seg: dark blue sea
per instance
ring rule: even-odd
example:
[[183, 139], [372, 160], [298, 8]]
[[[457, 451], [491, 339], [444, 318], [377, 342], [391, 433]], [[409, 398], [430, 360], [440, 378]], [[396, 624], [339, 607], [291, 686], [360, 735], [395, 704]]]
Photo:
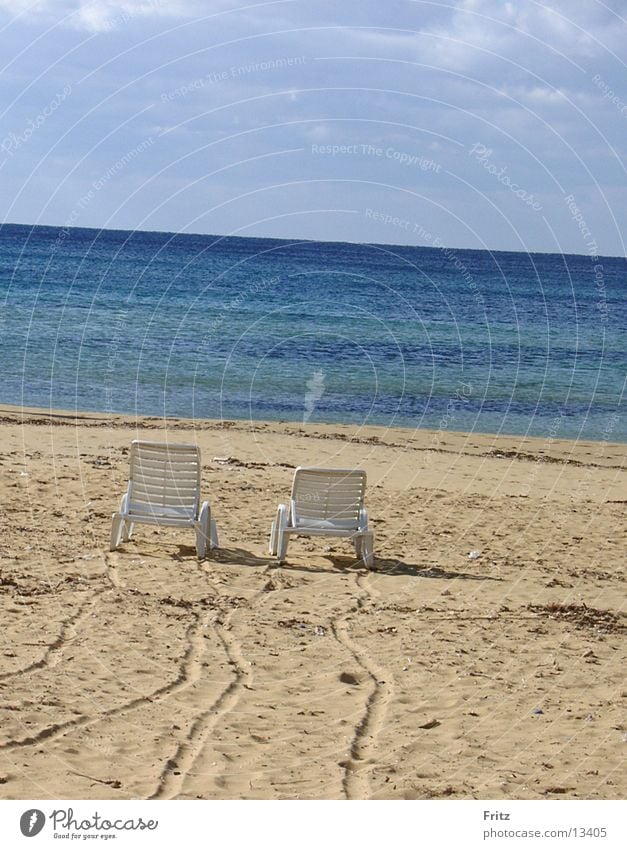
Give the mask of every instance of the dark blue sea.
[[198, 418], [290, 420], [309, 426], [322, 421], [627, 442], [627, 423], [621, 414], [625, 388], [627, 337], [627, 264], [624, 258], [537, 254], [413, 247], [7, 225], [0, 226], [0, 402], [48, 408]]

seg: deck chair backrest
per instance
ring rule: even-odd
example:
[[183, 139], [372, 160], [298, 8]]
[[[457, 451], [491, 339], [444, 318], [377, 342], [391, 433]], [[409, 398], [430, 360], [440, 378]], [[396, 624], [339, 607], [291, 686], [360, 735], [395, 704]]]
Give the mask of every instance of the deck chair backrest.
[[153, 516], [196, 518], [200, 495], [201, 462], [199, 448], [193, 445], [173, 444], [135, 440], [131, 443], [129, 487], [128, 493], [129, 507], [132, 512]]
[[363, 506], [366, 483], [366, 474], [363, 470], [341, 469], [301, 468], [296, 469], [292, 490], [292, 508], [294, 525], [305, 525], [309, 522], [329, 521], [340, 528], [356, 527], [359, 519], [359, 513]]

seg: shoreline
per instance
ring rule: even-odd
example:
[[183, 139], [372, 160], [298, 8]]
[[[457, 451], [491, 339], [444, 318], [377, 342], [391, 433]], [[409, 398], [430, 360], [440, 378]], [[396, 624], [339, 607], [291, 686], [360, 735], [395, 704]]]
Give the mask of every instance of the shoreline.
[[[377, 425], [357, 425], [342, 423], [306, 423], [286, 420], [216, 419], [196, 419], [120, 413], [104, 413], [96, 411], [76, 411], [5, 404], [0, 404], [0, 423], [19, 423], [36, 425], [106, 427], [121, 429], [156, 430], [162, 426], [166, 430], [231, 431], [256, 433], [263, 430], [310, 438], [329, 438], [333, 436], [349, 442], [382, 445], [394, 448], [410, 447], [415, 450], [456, 452], [473, 455], [478, 451], [507, 452], [506, 456], [522, 460], [573, 463], [583, 465], [569, 457], [583, 449], [600, 459], [604, 455], [616, 460], [618, 455], [627, 453], [627, 443], [604, 440], [584, 440], [505, 434]], [[614, 467], [623, 468], [624, 462]]]

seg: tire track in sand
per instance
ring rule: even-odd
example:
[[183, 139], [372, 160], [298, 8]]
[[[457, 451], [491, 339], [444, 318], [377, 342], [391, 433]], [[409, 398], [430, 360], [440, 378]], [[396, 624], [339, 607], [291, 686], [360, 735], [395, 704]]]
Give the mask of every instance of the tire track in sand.
[[45, 667], [53, 667], [58, 664], [67, 645], [77, 637], [77, 629], [88, 616], [98, 598], [107, 590], [103, 589], [94, 592], [87, 600], [82, 603], [74, 614], [61, 622], [60, 632], [53, 642], [47, 646], [40, 658], [18, 669], [0, 674], [0, 681], [27, 674]]
[[[239, 700], [244, 686], [252, 686], [253, 676], [245, 657], [241, 643], [231, 630], [231, 621], [237, 611], [237, 607], [228, 613], [223, 622], [215, 622], [211, 623], [224, 648], [227, 661], [233, 668], [234, 677], [208, 709], [199, 713], [194, 720], [184, 740], [179, 743], [174, 753], [167, 761], [158, 780], [158, 787], [149, 799], [172, 799], [179, 795], [198, 758], [203, 750], [208, 737], [220, 720], [233, 710]], [[248, 609], [254, 609], [257, 603], [266, 596], [266, 586], [254, 594]], [[262, 573], [266, 575], [271, 566], [266, 566]], [[202, 569], [212, 577], [206, 566]], [[219, 595], [223, 595], [218, 588]]]
[[116, 589], [122, 589], [125, 585], [119, 575], [118, 569], [119, 559], [119, 555], [115, 553], [106, 553], [104, 557], [107, 578], [111, 584]]
[[[335, 638], [353, 657], [357, 663], [372, 680], [373, 688], [366, 702], [363, 716], [356, 726], [349, 750], [349, 759], [343, 763], [344, 771], [342, 785], [347, 800], [368, 799], [370, 795], [369, 763], [374, 763], [378, 736], [384, 725], [387, 708], [393, 697], [394, 689], [389, 672], [373, 660], [351, 637], [346, 615], [332, 622], [332, 630]], [[373, 600], [380, 594], [369, 586], [369, 576], [358, 575], [355, 582], [362, 595], [357, 601], [357, 608], [362, 609], [366, 598]]]
[[[167, 761], [159, 778], [157, 790], [147, 798], [154, 799], [171, 799], [180, 794], [186, 780], [203, 749], [208, 736], [220, 720], [233, 709], [239, 700], [241, 688], [251, 679], [251, 674], [244, 667], [245, 662], [239, 650], [238, 642], [230, 634], [227, 626], [214, 624], [214, 628], [224, 648], [226, 656], [234, 671], [234, 677], [210, 707], [196, 716], [185, 738], [177, 747], [174, 753]], [[231, 613], [226, 621], [229, 622]]]
[[208, 611], [203, 617], [193, 614], [195, 620], [188, 628], [186, 632], [187, 649], [179, 666], [179, 673], [175, 679], [151, 692], [129, 700], [116, 707], [104, 710], [96, 715], [81, 716], [59, 723], [54, 723], [26, 737], [0, 742], [0, 750], [6, 750], [25, 747], [63, 736], [70, 731], [80, 729], [97, 724], [105, 719], [118, 716], [151, 702], [164, 700], [181, 691], [186, 689], [200, 679], [202, 670], [201, 658], [205, 651], [204, 636], [212, 612]]

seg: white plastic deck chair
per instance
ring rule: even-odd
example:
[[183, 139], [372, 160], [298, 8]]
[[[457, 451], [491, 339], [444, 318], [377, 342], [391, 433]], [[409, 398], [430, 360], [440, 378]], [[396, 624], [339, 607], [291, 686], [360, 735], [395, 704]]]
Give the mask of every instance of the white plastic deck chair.
[[194, 445], [132, 440], [130, 452], [130, 468], [128, 488], [121, 500], [119, 512], [113, 513], [110, 548], [111, 552], [117, 548], [121, 542], [130, 540], [135, 523], [195, 528], [196, 534], [196, 547], [199, 559], [205, 558], [208, 542], [211, 549], [218, 547], [218, 536], [215, 521], [211, 519], [209, 502], [200, 503], [201, 458], [199, 448]]
[[271, 555], [277, 555], [279, 564], [286, 559], [289, 535], [293, 534], [315, 536], [349, 537], [354, 545], [356, 555], [369, 568], [373, 567], [374, 553], [374, 536], [368, 525], [368, 514], [364, 504], [366, 474], [363, 470], [308, 467], [298, 467], [295, 471], [289, 508], [286, 504], [279, 505], [276, 519], [272, 524], [269, 549]]

